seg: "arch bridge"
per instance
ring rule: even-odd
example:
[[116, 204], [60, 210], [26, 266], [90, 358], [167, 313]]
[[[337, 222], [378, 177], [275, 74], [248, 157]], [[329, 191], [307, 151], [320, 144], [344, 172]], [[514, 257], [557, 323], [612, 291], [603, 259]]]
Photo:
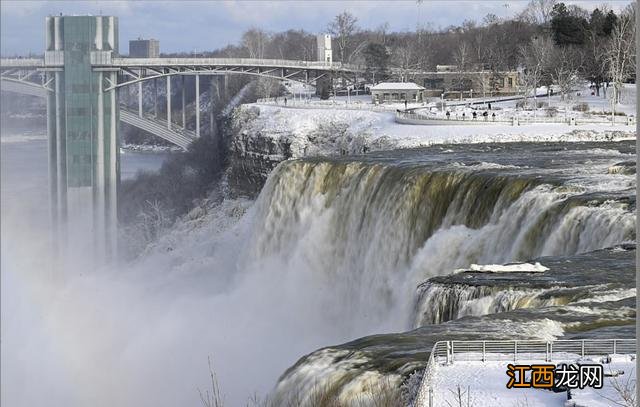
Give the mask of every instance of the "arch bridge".
[[[200, 135], [200, 76], [240, 74], [317, 84], [333, 77], [343, 77], [348, 84], [356, 81], [357, 75], [363, 71], [360, 67], [336, 63], [284, 60], [225, 58], [123, 58], [118, 55], [118, 18], [113, 16], [46, 16], [44, 28], [45, 47], [44, 58], [24, 58], [0, 59], [0, 90], [20, 93], [46, 98], [50, 189], [52, 216], [59, 240], [70, 241], [69, 230], [92, 230], [94, 259], [113, 258], [117, 247], [117, 194], [120, 177], [119, 121], [123, 121], [163, 138], [185, 149]], [[195, 131], [186, 130], [184, 82], [182, 89], [182, 126], [172, 123], [171, 85], [173, 76], [189, 76], [195, 76]], [[143, 111], [143, 82], [166, 80], [166, 120], [151, 117]], [[138, 102], [137, 111], [121, 108], [118, 95], [120, 88], [137, 85]]]
[[[133, 85], [137, 86], [137, 119], [131, 116], [132, 111], [128, 109], [125, 115], [120, 115], [120, 120], [151, 133], [185, 149], [191, 141], [200, 135], [200, 109], [195, 110], [195, 131], [187, 130], [185, 120], [185, 99], [183, 94], [182, 101], [183, 120], [180, 127], [168, 120], [161, 120], [168, 131], [160, 131], [148, 121], [161, 121], [156, 118], [145, 115], [143, 107], [143, 95], [142, 86], [144, 82], [162, 79], [166, 80], [167, 95], [171, 93], [172, 77], [180, 76], [184, 87], [184, 76], [191, 76], [195, 78], [195, 106], [200, 106], [200, 75], [220, 75], [243, 74], [283, 81], [294, 81], [309, 85], [316, 84], [323, 79], [340, 78], [347, 84], [357, 83], [357, 75], [364, 71], [361, 67], [354, 65], [308, 61], [240, 58], [130, 58], [112, 57], [108, 54], [92, 53], [91, 72], [116, 73], [114, 81], [113, 76], [105, 75], [99, 92], [105, 93]], [[55, 75], [46, 76], [49, 72], [63, 72], [65, 65], [63, 52], [42, 58], [0, 58], [0, 70], [1, 90], [45, 98], [48, 93], [55, 93]], [[171, 98], [165, 97], [167, 117], [171, 117], [172, 107]]]

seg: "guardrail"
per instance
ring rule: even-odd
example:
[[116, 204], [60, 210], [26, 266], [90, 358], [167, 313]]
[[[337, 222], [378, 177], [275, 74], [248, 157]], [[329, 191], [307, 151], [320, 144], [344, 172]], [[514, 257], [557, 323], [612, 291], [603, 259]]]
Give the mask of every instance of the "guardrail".
[[631, 116], [625, 116], [619, 117], [614, 121], [609, 117], [522, 117], [515, 116], [506, 118], [502, 117], [486, 117], [479, 115], [475, 118], [467, 116], [463, 117], [460, 116], [447, 118], [438, 116], [430, 116], [413, 112], [403, 111], [396, 111], [396, 122], [403, 124], [432, 125], [476, 125], [507, 124], [515, 126], [525, 124], [565, 124], [570, 125], [593, 124], [623, 124], [631, 126], [635, 124], [635, 117]]
[[44, 59], [40, 58], [0, 58], [0, 67], [4, 68], [21, 67], [39, 67], [44, 65]]
[[501, 361], [510, 362], [540, 360], [547, 362], [559, 361], [564, 362], [583, 357], [599, 357], [617, 354], [636, 354], [636, 339], [588, 339], [584, 340], [557, 340], [551, 341], [533, 340], [439, 341], [434, 345], [430, 354], [415, 402], [415, 407], [427, 406], [433, 407], [433, 389], [431, 383], [435, 369], [440, 364], [449, 364], [459, 361]]
[[348, 103], [345, 101], [338, 102], [330, 100], [321, 101], [315, 100], [311, 101], [287, 98], [287, 104], [285, 105], [283, 96], [278, 96], [278, 102], [274, 102], [274, 98], [265, 98], [257, 99], [256, 103], [258, 104], [290, 108], [313, 109], [322, 109], [335, 108], [343, 110], [356, 110], [365, 111], [388, 112], [396, 111], [397, 107], [382, 104], [376, 105], [359, 101], [352, 101]]
[[346, 64], [339, 62], [309, 61], [297, 60], [271, 59], [237, 58], [134, 58], [120, 57], [112, 59], [113, 65], [132, 67], [135, 66], [190, 66], [195, 65], [228, 66], [254, 66], [315, 69], [324, 70], [338, 70], [360, 72], [365, 68], [358, 65]]

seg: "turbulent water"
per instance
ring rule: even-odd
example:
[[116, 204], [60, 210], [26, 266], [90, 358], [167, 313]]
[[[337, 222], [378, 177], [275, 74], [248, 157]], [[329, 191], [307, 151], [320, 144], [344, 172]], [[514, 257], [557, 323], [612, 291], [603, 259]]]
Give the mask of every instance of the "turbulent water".
[[[632, 142], [616, 143], [485, 145], [443, 147], [378, 153], [355, 157], [285, 161], [272, 173], [256, 202], [229, 199], [193, 214], [144, 253], [136, 263], [121, 266], [120, 271], [83, 277], [64, 286], [63, 295], [48, 294], [54, 303], [43, 324], [61, 335], [61, 347], [73, 353], [72, 375], [60, 385], [54, 356], [38, 347], [47, 341], [39, 334], [30, 335], [26, 346], [2, 367], [13, 366], [20, 378], [33, 374], [48, 388], [59, 388], [57, 395], [73, 390], [74, 378], [82, 377], [83, 388], [63, 400], [68, 404], [117, 405], [146, 404], [167, 405], [199, 403], [196, 388], [207, 387], [206, 358], [211, 354], [222, 387], [232, 405], [242, 405], [253, 392], [268, 392], [281, 374], [274, 396], [277, 400], [308, 396], [314, 387], [326, 385], [343, 399], [352, 399], [385, 378], [399, 384], [422, 366], [434, 341], [447, 338], [552, 337], [579, 331], [619, 332], [635, 317], [623, 307], [620, 316], [604, 321], [597, 316], [636, 296], [631, 279], [611, 288], [605, 280], [591, 283], [603, 289], [600, 302], [590, 301], [555, 268], [555, 282], [501, 284], [481, 275], [482, 284], [461, 284], [445, 277], [474, 263], [492, 264], [552, 256], [559, 262], [635, 239], [635, 179], [624, 163], [634, 159]], [[15, 348], [30, 328], [36, 331], [43, 328], [19, 295], [6, 301], [31, 318], [1, 345]], [[3, 261], [3, 287], [20, 279], [14, 271], [26, 261], [20, 257]], [[18, 366], [25, 349], [37, 349], [45, 368], [38, 374], [36, 363]], [[553, 307], [571, 302], [576, 304], [573, 317]], [[4, 401], [26, 388], [23, 382], [13, 380], [16, 389]], [[312, 352], [326, 345], [354, 341]], [[571, 332], [574, 323], [587, 324]], [[97, 373], [90, 366], [102, 366]], [[121, 385], [126, 391], [114, 392]]]
[[583, 304], [593, 301], [618, 301], [635, 296], [635, 284], [634, 261], [635, 245], [622, 245], [612, 249], [600, 250], [571, 256], [545, 257], [538, 259], [548, 270], [541, 272], [487, 272], [465, 271], [446, 276], [432, 278], [418, 286], [414, 327], [422, 326], [455, 320], [467, 316], [478, 316], [498, 313], [519, 309], [534, 309], [572, 304]]
[[[437, 282], [424, 283], [416, 292], [415, 287], [430, 277], [445, 275], [474, 263], [491, 264], [549, 256], [571, 256], [635, 240], [635, 205], [634, 178], [609, 169], [629, 157], [630, 146], [620, 144], [605, 146], [563, 145], [477, 146], [370, 155], [359, 159], [291, 161], [279, 167], [266, 185], [259, 202], [255, 249], [261, 256], [271, 252], [290, 259], [294, 268], [307, 271], [321, 286], [332, 287], [336, 297], [329, 298], [322, 312], [335, 314], [336, 321], [368, 321], [395, 331], [472, 316], [495, 314], [522, 308], [540, 308], [566, 304], [580, 296], [577, 292], [552, 293], [536, 287], [438, 286]], [[376, 359], [342, 348], [315, 352], [286, 373], [279, 382], [277, 397], [286, 398], [300, 391], [310, 395], [317, 386], [328, 386], [344, 400], [380, 381], [380, 376], [400, 379], [415, 369], [415, 358], [402, 362], [402, 356], [382, 367], [374, 367], [385, 359], [384, 352], [376, 352]], [[490, 322], [450, 325], [419, 331], [418, 336], [445, 338], [447, 332], [469, 338], [474, 331], [489, 337], [522, 336], [554, 337], [563, 333], [563, 324], [552, 318], [529, 315], [515, 323], [500, 322], [493, 330]], [[416, 343], [396, 336], [389, 348], [401, 354], [402, 343], [412, 343], [411, 350], [416, 353]], [[627, 278], [621, 299], [635, 296], [633, 281]], [[591, 292], [602, 296], [610, 291], [604, 289]], [[395, 364], [392, 375], [382, 373]], [[623, 261], [627, 271], [634, 268]]]
[[[291, 267], [303, 270], [322, 287], [329, 286], [338, 293], [326, 310], [336, 312], [336, 317], [347, 315], [357, 321], [381, 322], [393, 315], [392, 329], [406, 328], [414, 289], [424, 279], [476, 263], [500, 263], [549, 255], [564, 255], [586, 252], [635, 239], [633, 177], [607, 174], [617, 151], [580, 149], [565, 151], [555, 146], [533, 147], [484, 147], [464, 148], [445, 153], [438, 150], [380, 154], [356, 160], [310, 160], [285, 163], [276, 170], [265, 187], [258, 204], [253, 255], [259, 258], [275, 254], [286, 259]], [[586, 162], [584, 173], [576, 177], [574, 169]]]

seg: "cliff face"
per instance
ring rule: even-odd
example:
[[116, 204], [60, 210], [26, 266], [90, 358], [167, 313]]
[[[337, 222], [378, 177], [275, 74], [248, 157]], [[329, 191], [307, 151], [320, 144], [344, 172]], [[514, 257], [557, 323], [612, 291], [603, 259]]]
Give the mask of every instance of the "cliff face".
[[365, 153], [369, 151], [393, 148], [395, 143], [385, 136], [372, 136], [371, 115], [367, 112], [349, 112], [349, 116], [329, 111], [318, 111], [313, 114], [304, 114], [294, 109], [284, 109], [270, 106], [242, 105], [235, 110], [231, 117], [226, 136], [229, 141], [229, 168], [226, 176], [233, 195], [255, 196], [259, 193], [270, 172], [283, 160], [314, 156], [349, 155]]
[[258, 128], [254, 128], [255, 121], [259, 119], [260, 112], [258, 108], [241, 106], [233, 114], [227, 136], [230, 141], [229, 148], [229, 167], [227, 171], [228, 181], [232, 194], [252, 197], [257, 195], [265, 182], [269, 173], [282, 161], [292, 157], [291, 144], [286, 134], [265, 133]]

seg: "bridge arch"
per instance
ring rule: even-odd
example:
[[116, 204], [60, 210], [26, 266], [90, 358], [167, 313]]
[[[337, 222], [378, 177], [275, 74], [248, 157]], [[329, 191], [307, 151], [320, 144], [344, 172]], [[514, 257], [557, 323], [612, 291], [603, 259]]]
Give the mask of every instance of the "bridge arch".
[[[151, 118], [144, 116], [140, 116], [136, 113], [120, 105], [120, 121], [150, 133], [186, 150], [191, 143], [197, 138], [196, 134], [192, 131], [184, 129], [180, 130], [173, 128], [168, 128], [166, 121]], [[45, 98], [54, 91], [44, 86], [33, 82], [21, 81], [4, 77], [0, 77], [0, 90], [4, 92], [9, 92], [41, 98]]]
[[[240, 75], [249, 75], [273, 79], [280, 81], [292, 81], [307, 85], [311, 83], [311, 82], [293, 78], [266, 74], [264, 73], [247, 72], [237, 71], [199, 71], [197, 72], [175, 72], [146, 76], [119, 83], [116, 85], [107, 87], [105, 90], [106, 91], [116, 88], [121, 88], [138, 83], [156, 79], [174, 76], [191, 76], [204, 75], [208, 76], [227, 75], [237, 74]], [[314, 80], [319, 79], [325, 75], [314, 78]]]

